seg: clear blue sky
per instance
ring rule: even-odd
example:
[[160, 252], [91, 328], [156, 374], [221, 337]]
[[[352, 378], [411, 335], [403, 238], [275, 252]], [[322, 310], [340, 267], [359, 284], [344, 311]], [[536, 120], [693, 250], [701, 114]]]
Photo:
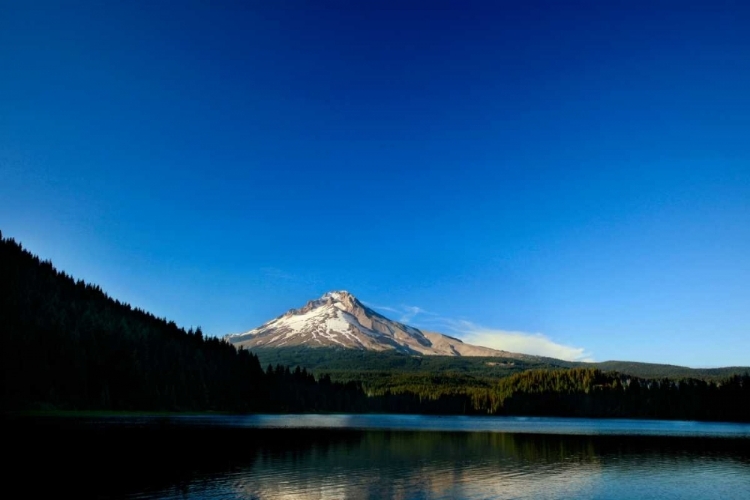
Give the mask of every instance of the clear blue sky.
[[575, 348], [596, 360], [623, 359], [701, 366], [750, 365], [750, 8], [746, 2], [497, 2], [491, 10], [479, 2], [434, 3], [434, 10], [418, 10], [407, 3], [349, 2], [382, 8], [311, 8], [292, 1], [275, 10], [227, 4], [210, 8], [178, 2], [160, 8], [131, 2], [65, 6], [9, 1], [0, 3], [0, 230], [76, 277], [99, 284], [114, 297], [214, 335], [246, 330], [331, 289], [347, 289], [365, 301], [415, 324], [475, 339], [507, 331], [544, 334], [543, 341]]

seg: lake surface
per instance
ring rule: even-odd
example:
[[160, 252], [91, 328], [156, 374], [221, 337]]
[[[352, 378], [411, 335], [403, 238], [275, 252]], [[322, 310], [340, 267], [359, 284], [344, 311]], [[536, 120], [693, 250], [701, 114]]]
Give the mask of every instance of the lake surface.
[[7, 456], [15, 457], [4, 478], [6, 492], [19, 487], [28, 495], [73, 493], [89, 497], [164, 498], [339, 499], [395, 498], [400, 499], [750, 499], [750, 424], [625, 420], [601, 420], [552, 418], [442, 417], [404, 415], [256, 415], [250, 416], [106, 417], [89, 418], [59, 417], [18, 418], [5, 421]]

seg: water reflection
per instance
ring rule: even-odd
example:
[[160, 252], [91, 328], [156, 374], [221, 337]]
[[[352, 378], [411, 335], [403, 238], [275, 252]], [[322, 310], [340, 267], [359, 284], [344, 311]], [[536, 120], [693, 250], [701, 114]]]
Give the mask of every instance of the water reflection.
[[728, 450], [725, 443], [717, 449], [705, 443], [635, 442], [623, 443], [621, 439], [606, 438], [516, 435], [491, 433], [400, 433], [368, 431], [352, 441], [334, 443], [324, 447], [315, 446], [303, 454], [288, 453], [279, 455], [258, 451], [253, 465], [226, 485], [236, 496], [263, 498], [529, 498], [703, 498], [715, 496], [720, 489], [723, 498], [744, 498], [745, 492], [750, 491], [750, 470], [746, 455]]
[[74, 491], [83, 496], [125, 496], [140, 498], [362, 499], [367, 498], [424, 499], [468, 498], [560, 499], [627, 498], [746, 498], [750, 487], [750, 440], [635, 436], [593, 436], [483, 432], [457, 432], [324, 429], [283, 429], [220, 425], [177, 424], [173, 421], [131, 422], [127, 425], [57, 420], [19, 426], [29, 446], [15, 450], [17, 473], [7, 475], [6, 490], [13, 486], [13, 481], [42, 471], [57, 494]]
[[[194, 480], [187, 488], [196, 497], [220, 495], [254, 498], [572, 498], [690, 498], [707, 498], [722, 490], [722, 498], [742, 498], [741, 492], [750, 491], [750, 470], [746, 456], [724, 446], [714, 447], [699, 443], [650, 442], [642, 439], [623, 443], [621, 439], [479, 433], [390, 432], [368, 431], [340, 435], [335, 433], [313, 438], [301, 436], [293, 443], [269, 443], [255, 448], [246, 463], [228, 474], [217, 474], [213, 471]], [[169, 496], [168, 491], [149, 496]], [[174, 497], [185, 494], [184, 486]]]
[[241, 476], [233, 479], [235, 491], [239, 496], [262, 498], [421, 498], [539, 498], [546, 491], [556, 491], [562, 498], [575, 496], [591, 480], [592, 472], [600, 469], [599, 459], [591, 444], [575, 440], [566, 442], [546, 437], [540, 439], [493, 433], [470, 434], [414, 432], [365, 432], [358, 435], [357, 439], [314, 447], [302, 455], [289, 452], [279, 455], [259, 450], [252, 467]]

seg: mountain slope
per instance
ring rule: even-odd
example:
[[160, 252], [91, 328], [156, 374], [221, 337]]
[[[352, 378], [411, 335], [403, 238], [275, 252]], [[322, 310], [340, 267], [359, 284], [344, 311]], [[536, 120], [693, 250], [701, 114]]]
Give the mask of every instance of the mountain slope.
[[362, 304], [356, 297], [345, 291], [334, 291], [324, 294], [321, 298], [310, 301], [301, 309], [293, 309], [255, 329], [239, 334], [229, 335], [224, 338], [237, 346], [256, 349], [279, 348], [301, 346], [314, 348], [333, 347], [373, 351], [393, 351], [405, 354], [528, 358], [535, 357], [466, 344], [460, 340], [435, 332], [424, 332], [418, 329], [387, 318]]

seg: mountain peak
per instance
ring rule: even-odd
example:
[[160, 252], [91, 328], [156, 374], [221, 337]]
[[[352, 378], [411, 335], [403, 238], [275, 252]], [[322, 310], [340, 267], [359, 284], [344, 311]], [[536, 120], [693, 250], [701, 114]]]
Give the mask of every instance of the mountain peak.
[[432, 344], [419, 330], [388, 319], [366, 307], [348, 291], [339, 290], [326, 293], [318, 299], [310, 300], [301, 308], [291, 310], [269, 322], [245, 333], [227, 336], [227, 339], [235, 345], [242, 345], [253, 348], [266, 348], [304, 345], [310, 347], [339, 347], [366, 350], [395, 350], [412, 354], [420, 352], [412, 347], [418, 345], [427, 348]]
[[329, 306], [334, 306], [338, 309], [354, 314], [356, 309], [363, 309], [364, 307], [352, 294], [345, 290], [331, 291], [323, 294], [320, 298], [308, 301], [301, 309], [291, 309], [281, 317], [289, 317], [295, 315], [308, 313], [312, 310]]
[[318, 301], [340, 303], [345, 305], [348, 307], [353, 307], [361, 304], [355, 296], [349, 292], [345, 290], [340, 290], [336, 291], [332, 291], [325, 293]]
[[335, 290], [323, 294], [320, 298], [308, 301], [303, 307], [291, 310], [255, 329], [225, 337], [233, 344], [250, 348], [276, 348], [296, 346], [313, 347], [332, 347], [363, 350], [382, 351], [390, 350], [410, 354], [445, 355], [459, 356], [464, 355], [501, 356], [509, 354], [501, 351], [465, 344], [459, 340], [437, 333], [423, 332], [418, 329], [387, 318], [365, 306], [356, 297], [346, 290]]
[[343, 300], [349, 298], [355, 298], [351, 293], [346, 290], [337, 290], [335, 291], [330, 291], [324, 294], [321, 298], [332, 298], [335, 300]]

